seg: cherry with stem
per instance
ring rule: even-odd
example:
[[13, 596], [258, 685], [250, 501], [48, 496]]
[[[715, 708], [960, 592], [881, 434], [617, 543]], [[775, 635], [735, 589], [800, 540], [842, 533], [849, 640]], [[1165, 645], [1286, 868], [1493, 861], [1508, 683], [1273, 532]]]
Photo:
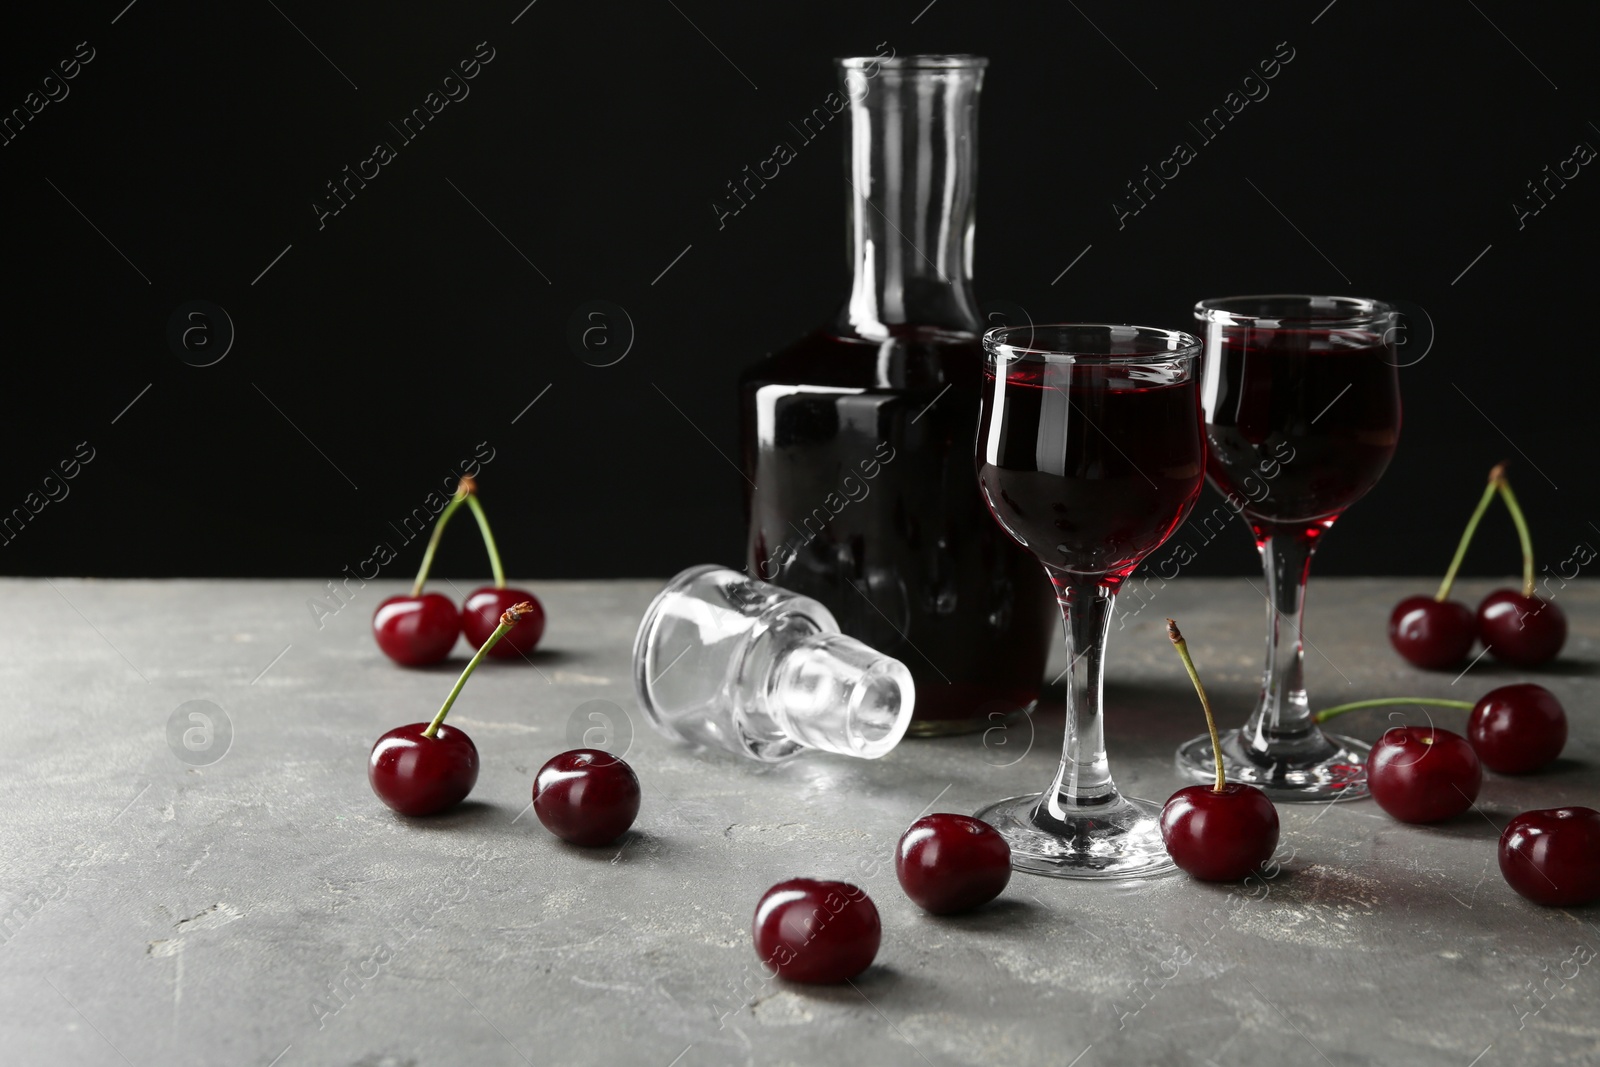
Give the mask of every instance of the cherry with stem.
[[[1472, 806], [1481, 788], [1483, 760], [1466, 737], [1432, 725], [1391, 727], [1373, 747], [1367, 773], [1369, 793], [1388, 814], [1405, 823], [1432, 823], [1458, 815]], [[1465, 701], [1435, 698], [1378, 698], [1339, 705], [1321, 711], [1314, 717], [1318, 722], [1355, 710], [1401, 704], [1468, 709], [1476, 707]]]
[[405, 666], [424, 666], [440, 662], [446, 658], [462, 631], [462, 617], [452, 600], [438, 593], [422, 593], [444, 530], [453, 514], [471, 497], [475, 487], [471, 477], [463, 476], [452, 499], [441, 512], [435, 523], [410, 594], [387, 598], [378, 605], [372, 619], [374, 637], [380, 649], [394, 661]]
[[410, 816], [432, 815], [454, 806], [469, 794], [478, 777], [479, 759], [475, 745], [465, 732], [445, 724], [445, 719], [468, 679], [489, 652], [534, 609], [529, 603], [510, 606], [489, 638], [468, 663], [432, 721], [403, 725], [382, 735], [371, 749], [368, 769], [369, 783], [378, 798], [398, 813]]
[[1481, 520], [1497, 493], [1504, 469], [1503, 463], [1491, 470], [1486, 487], [1464, 530], [1453, 558], [1435, 596], [1410, 596], [1397, 604], [1390, 616], [1389, 637], [1392, 645], [1403, 658], [1423, 669], [1442, 670], [1457, 666], [1466, 658], [1478, 636], [1478, 621], [1471, 608], [1450, 598], [1450, 593], [1468, 549]]
[[472, 512], [481, 533], [490, 563], [494, 584], [474, 590], [465, 600], [461, 613], [461, 627], [469, 642], [481, 648], [495, 628], [496, 621], [507, 608], [514, 604], [528, 604], [533, 608], [518, 626], [489, 654], [498, 659], [510, 659], [525, 655], [534, 649], [542, 637], [545, 626], [545, 614], [537, 598], [528, 591], [507, 586], [500, 555], [484, 509], [474, 492], [466, 496], [466, 503]]
[[1568, 734], [1567, 717], [1558, 699], [1548, 689], [1530, 682], [1497, 687], [1474, 703], [1449, 699], [1384, 697], [1351, 702], [1324, 709], [1314, 717], [1319, 723], [1350, 711], [1401, 705], [1414, 705], [1470, 710], [1466, 737], [1483, 765], [1501, 774], [1523, 774], [1543, 768], [1560, 756]]
[[1521, 590], [1502, 588], [1487, 595], [1477, 609], [1477, 627], [1487, 650], [1499, 660], [1521, 667], [1537, 666], [1555, 658], [1561, 651], [1567, 636], [1567, 622], [1563, 611], [1553, 602], [1535, 594], [1535, 557], [1527, 521], [1501, 465], [1494, 483], [1517, 530], [1523, 558], [1523, 580]]
[[1169, 854], [1177, 865], [1195, 878], [1210, 881], [1237, 881], [1245, 878], [1267, 861], [1276, 849], [1280, 829], [1277, 811], [1265, 793], [1252, 785], [1227, 782], [1219, 737], [1210, 703], [1185, 641], [1173, 619], [1167, 621], [1167, 635], [1177, 651], [1199, 697], [1205, 716], [1215, 758], [1216, 773], [1214, 785], [1194, 785], [1179, 790], [1164, 804], [1160, 819], [1160, 829]]

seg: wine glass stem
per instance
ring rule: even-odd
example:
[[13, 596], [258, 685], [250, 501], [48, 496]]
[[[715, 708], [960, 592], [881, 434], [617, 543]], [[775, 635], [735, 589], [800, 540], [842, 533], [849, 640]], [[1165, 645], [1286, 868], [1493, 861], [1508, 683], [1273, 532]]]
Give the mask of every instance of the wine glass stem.
[[1267, 654], [1261, 696], [1242, 734], [1249, 748], [1258, 752], [1303, 740], [1318, 732], [1311, 713], [1303, 679], [1303, 617], [1306, 585], [1317, 539], [1324, 530], [1318, 526], [1298, 531], [1274, 531], [1258, 540], [1267, 586]]
[[1063, 819], [1083, 808], [1101, 808], [1119, 799], [1110, 774], [1104, 745], [1102, 696], [1104, 653], [1114, 594], [1094, 581], [1051, 573], [1063, 617], [1068, 661], [1065, 730], [1061, 763], [1052, 786], [1041, 799], [1041, 807], [1057, 819]]

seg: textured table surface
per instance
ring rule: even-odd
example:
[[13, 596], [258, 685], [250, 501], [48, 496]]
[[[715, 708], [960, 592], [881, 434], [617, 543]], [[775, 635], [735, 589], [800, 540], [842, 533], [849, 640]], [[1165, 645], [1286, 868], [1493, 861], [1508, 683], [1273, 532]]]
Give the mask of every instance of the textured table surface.
[[[1047, 783], [1061, 742], [1060, 694], [1030, 723], [983, 737], [908, 742], [875, 764], [819, 756], [768, 769], [681, 751], [651, 732], [633, 705], [628, 661], [632, 635], [656, 582], [536, 584], [552, 620], [536, 664], [486, 665], [467, 688], [450, 720], [475, 737], [484, 765], [471, 801], [447, 816], [409, 823], [380, 806], [364, 780], [367, 749], [383, 730], [432, 715], [464, 659], [423, 672], [394, 668], [372, 646], [367, 619], [387, 586], [372, 582], [317, 627], [314, 582], [54, 582], [0, 581], [0, 722], [0, 1061], [9, 1064], [260, 1065], [560, 1064], [1072, 1064], [1419, 1064], [1459, 1067], [1600, 1063], [1600, 909], [1542, 910], [1511, 893], [1494, 862], [1498, 827], [1525, 808], [1600, 803], [1600, 583], [1572, 585], [1560, 595], [1573, 627], [1565, 659], [1538, 677], [1565, 701], [1573, 734], [1556, 768], [1522, 780], [1488, 776], [1476, 811], [1434, 828], [1395, 823], [1370, 803], [1283, 807], [1282, 875], [1252, 888], [1202, 885], [1178, 875], [1132, 886], [1064, 882], [1017, 874], [1000, 900], [968, 918], [925, 917], [898, 890], [890, 856], [899, 833], [923, 810], [961, 811]], [[1170, 754], [1203, 725], [1182, 668], [1162, 635], [1161, 615], [1179, 618], [1224, 720], [1241, 720], [1257, 679], [1264, 601], [1246, 580], [1177, 580], [1113, 632], [1107, 738], [1118, 781], [1128, 793], [1162, 800], [1179, 785]], [[764, 978], [749, 942], [750, 913], [767, 885], [798, 874], [854, 880], [876, 900], [885, 926], [878, 962], [851, 986], [800, 988]], [[1386, 646], [1383, 622], [1398, 593], [1393, 582], [1320, 580], [1312, 585], [1308, 677], [1315, 705], [1387, 694], [1476, 696], [1520, 675], [1483, 661], [1459, 680], [1410, 670]], [[558, 843], [527, 810], [533, 770], [604, 720], [644, 782], [644, 809], [620, 847], [587, 852]], [[213, 704], [210, 746], [189, 728], [188, 701]], [[1380, 711], [1347, 716], [1349, 731], [1374, 740], [1388, 721]], [[1464, 712], [1433, 710], [1439, 724], [1462, 730]]]

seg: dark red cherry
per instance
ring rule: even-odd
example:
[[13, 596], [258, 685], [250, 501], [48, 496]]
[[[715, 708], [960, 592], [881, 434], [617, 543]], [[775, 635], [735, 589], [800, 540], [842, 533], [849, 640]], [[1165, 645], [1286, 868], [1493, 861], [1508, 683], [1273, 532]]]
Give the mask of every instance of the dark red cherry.
[[376, 795], [394, 811], [411, 816], [434, 814], [456, 805], [470, 793], [478, 777], [479, 759], [475, 745], [465, 732], [442, 723], [433, 738], [423, 736], [430, 723], [422, 722], [398, 727], [382, 735], [374, 745], [369, 758], [369, 782]]
[[631, 827], [640, 809], [641, 789], [637, 776], [626, 762], [602, 750], [576, 749], [557, 755], [544, 764], [536, 776], [532, 793], [534, 810], [542, 824], [557, 836], [575, 845], [600, 846], [614, 841]]
[[426, 593], [419, 597], [393, 596], [378, 604], [372, 620], [373, 633], [381, 650], [395, 662], [408, 666], [428, 665], [445, 660], [463, 629], [461, 616], [452, 600], [437, 593]]
[[1539, 769], [1556, 759], [1562, 751], [1568, 732], [1567, 719], [1562, 706], [1553, 693], [1538, 684], [1522, 683], [1495, 688], [1479, 700], [1470, 714], [1467, 732], [1469, 740], [1484, 766], [1501, 774], [1521, 774]]
[[1010, 848], [1004, 837], [985, 822], [961, 814], [935, 813], [916, 820], [900, 839], [896, 852], [896, 869], [900, 884], [912, 901], [933, 914], [951, 914], [972, 910], [995, 898], [1007, 885], [1011, 875]]
[[1453, 600], [1440, 601], [1428, 596], [1413, 596], [1403, 600], [1394, 608], [1389, 621], [1389, 638], [1393, 647], [1407, 661], [1423, 669], [1442, 670], [1458, 666], [1469, 654], [1477, 637], [1477, 620], [1470, 607]]
[[1477, 616], [1479, 635], [1492, 656], [1504, 662], [1523, 667], [1540, 665], [1555, 658], [1563, 647], [1567, 634], [1567, 622], [1563, 611], [1555, 603], [1536, 596], [1525, 596], [1514, 589], [1502, 589], [1491, 593], [1480, 603]]
[[541, 604], [531, 593], [513, 588], [491, 587], [476, 589], [465, 601], [461, 615], [463, 633], [474, 648], [480, 648], [498, 626], [502, 613], [514, 604], [526, 602], [533, 605], [534, 611], [520, 620], [488, 654], [488, 658], [514, 659], [533, 651], [542, 637], [545, 626], [545, 615]]
[[1449, 731], [1432, 727], [1407, 726], [1390, 728], [1371, 750], [1367, 773], [1369, 791], [1380, 806], [1394, 818], [1411, 823], [1431, 823], [1452, 817], [1469, 809], [1481, 788], [1482, 772], [1479, 758], [1465, 738]]
[[1209, 785], [1194, 785], [1177, 791], [1164, 805], [1160, 819], [1161, 832], [1168, 851], [1176, 865], [1194, 877], [1210, 881], [1240, 881], [1259, 868], [1273, 855], [1278, 843], [1280, 827], [1276, 808], [1262, 791], [1251, 785], [1229, 782], [1220, 791]]
[[1577, 906], [1600, 900], [1600, 812], [1586, 807], [1566, 807], [1528, 811], [1513, 818], [1501, 835], [1499, 846], [1499, 864], [1506, 882], [1522, 896], [1537, 903], [1557, 907]]
[[755, 951], [762, 962], [784, 979], [808, 983], [838, 983], [856, 977], [874, 961], [882, 937], [879, 913], [870, 898], [860, 888], [843, 882], [796, 878], [774, 885], [762, 897], [755, 912], [752, 929]]

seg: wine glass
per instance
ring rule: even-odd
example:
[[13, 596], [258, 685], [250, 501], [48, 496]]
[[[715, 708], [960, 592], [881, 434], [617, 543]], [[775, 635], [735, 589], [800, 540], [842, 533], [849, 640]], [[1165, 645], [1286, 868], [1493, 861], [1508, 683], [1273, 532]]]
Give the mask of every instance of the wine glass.
[[997, 801], [976, 813], [1007, 838], [1016, 869], [1065, 878], [1127, 878], [1173, 870], [1158, 827], [1159, 805], [1122, 796], [1112, 780], [1104, 747], [1102, 711], [1103, 656], [1114, 596], [1130, 572], [1181, 525], [1198, 497], [1204, 474], [1204, 444], [1198, 398], [1199, 339], [1188, 334], [1137, 326], [1070, 324], [991, 329], [983, 338], [986, 360], [976, 458], [980, 487], [994, 519], [1044, 566], [1062, 610], [1069, 667], [1062, 763], [1046, 791]]
[[[1303, 682], [1303, 606], [1310, 561], [1320, 539], [1342, 512], [1374, 487], [1393, 457], [1402, 420], [1395, 346], [1397, 309], [1375, 300], [1346, 297], [1271, 295], [1201, 300], [1194, 309], [1206, 337], [1201, 392], [1208, 442], [1207, 477], [1250, 527], [1264, 562], [1267, 605], [1267, 654], [1261, 694], [1244, 727], [1221, 735], [1227, 780], [1255, 785], [1281, 801], [1353, 798], [1366, 795], [1366, 743], [1325, 732], [1314, 722]], [[1216, 766], [1208, 735], [1184, 743], [1176, 753], [1180, 771], [1197, 780], [1212, 780]]]

